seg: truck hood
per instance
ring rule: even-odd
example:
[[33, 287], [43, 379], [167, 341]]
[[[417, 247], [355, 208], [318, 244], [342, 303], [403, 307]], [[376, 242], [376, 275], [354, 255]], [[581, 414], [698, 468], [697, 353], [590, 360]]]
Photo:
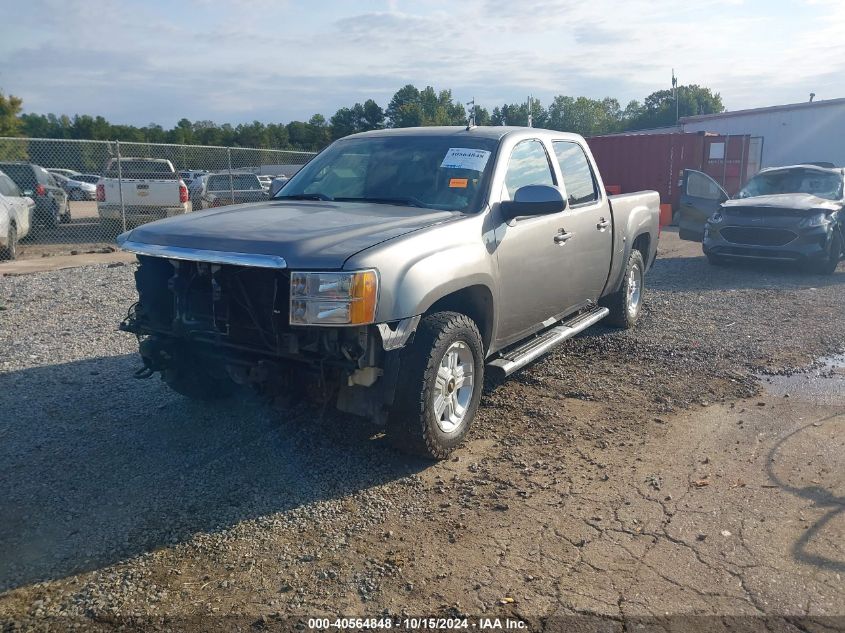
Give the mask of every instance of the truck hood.
[[790, 209], [798, 211], [815, 210], [836, 211], [842, 206], [841, 202], [834, 201], [809, 194], [798, 193], [784, 194], [752, 197], [728, 200], [722, 204], [723, 209], [728, 212], [734, 207], [749, 208], [762, 208], [766, 207], [778, 209]]
[[283, 257], [289, 268], [340, 269], [350, 256], [384, 241], [461, 216], [459, 212], [380, 204], [347, 202], [293, 201], [276, 200], [200, 211], [173, 217], [142, 225], [122, 235], [119, 243], [128, 241], [149, 245], [237, 253], [269, 255]]

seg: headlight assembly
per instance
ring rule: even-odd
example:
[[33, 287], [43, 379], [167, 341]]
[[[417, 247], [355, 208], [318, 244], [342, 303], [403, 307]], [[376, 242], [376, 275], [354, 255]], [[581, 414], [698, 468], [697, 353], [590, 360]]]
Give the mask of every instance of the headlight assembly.
[[724, 218], [721, 212], [722, 211], [717, 210], [707, 221], [711, 224], [718, 224], [722, 222]]
[[290, 325], [340, 326], [369, 324], [374, 322], [378, 295], [378, 276], [375, 269], [351, 272], [296, 272], [291, 274], [290, 301]]
[[828, 215], [824, 212], [814, 212], [813, 214], [803, 218], [798, 225], [803, 228], [808, 228], [828, 225], [829, 220]]

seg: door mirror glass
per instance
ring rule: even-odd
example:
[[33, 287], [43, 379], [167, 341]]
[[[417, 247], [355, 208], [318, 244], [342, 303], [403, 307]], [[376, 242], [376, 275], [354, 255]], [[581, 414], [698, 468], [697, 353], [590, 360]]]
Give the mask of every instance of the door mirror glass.
[[513, 200], [501, 201], [501, 207], [502, 213], [506, 220], [522, 216], [535, 216], [555, 213], [565, 210], [567, 204], [563, 194], [557, 187], [546, 185], [528, 185], [520, 188], [515, 192]]

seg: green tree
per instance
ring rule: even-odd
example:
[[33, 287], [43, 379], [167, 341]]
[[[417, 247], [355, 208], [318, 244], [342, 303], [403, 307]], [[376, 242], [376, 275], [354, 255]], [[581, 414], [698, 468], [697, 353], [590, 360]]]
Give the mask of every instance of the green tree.
[[599, 100], [582, 97], [573, 98], [569, 96], [559, 95], [553, 101], [548, 110], [547, 126], [552, 129], [577, 133], [587, 137], [602, 134], [610, 133], [619, 130], [622, 113], [618, 100], [609, 97]]
[[485, 108], [481, 106], [475, 105], [475, 121], [476, 125], [481, 126], [487, 126], [492, 125], [491, 116], [490, 112]]
[[[504, 104], [503, 106], [494, 108], [491, 120], [491, 125], [528, 126], [529, 107], [527, 102], [519, 104]], [[532, 99], [531, 110], [532, 126], [537, 127], [546, 127], [548, 115], [538, 99]]]
[[305, 122], [299, 121], [291, 121], [286, 126], [290, 142], [293, 147], [297, 149], [305, 149], [310, 142], [308, 126]]
[[358, 117], [354, 111], [354, 108], [342, 107], [330, 118], [331, 134], [333, 140], [353, 134], [359, 131], [358, 126]]
[[384, 111], [372, 99], [368, 99], [364, 104], [358, 103], [351, 107], [340, 108], [330, 119], [331, 139], [335, 140], [359, 132], [382, 128], [384, 124]]
[[171, 132], [172, 142], [179, 144], [191, 144], [193, 141], [193, 126], [190, 120], [184, 118], [179, 120], [175, 128]]
[[[628, 122], [628, 129], [643, 129], [653, 127], [669, 126], [676, 123], [676, 107], [675, 98], [671, 90], [659, 90], [646, 97], [639, 115]], [[697, 85], [688, 85], [677, 87], [677, 116], [680, 117], [723, 112], [725, 108], [719, 93], [714, 93], [708, 88]]]
[[361, 107], [361, 116], [360, 131], [366, 131], [383, 128], [385, 125], [385, 111], [372, 99], [367, 99]]
[[315, 114], [308, 120], [309, 138], [308, 148], [314, 151], [321, 149], [330, 143], [331, 137], [331, 132], [328, 123], [323, 115], [319, 114]]
[[420, 92], [414, 85], [408, 84], [396, 92], [389, 103], [385, 112], [390, 127], [410, 127], [422, 125], [423, 117], [423, 112], [420, 97]]
[[21, 123], [18, 116], [22, 109], [22, 99], [11, 94], [7, 97], [0, 91], [0, 136], [16, 136], [20, 133]]

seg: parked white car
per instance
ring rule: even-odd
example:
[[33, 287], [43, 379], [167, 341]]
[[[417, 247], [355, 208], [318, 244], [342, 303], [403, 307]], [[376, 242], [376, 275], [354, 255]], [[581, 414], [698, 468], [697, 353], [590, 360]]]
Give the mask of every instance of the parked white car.
[[32, 223], [32, 218], [36, 204], [33, 199], [23, 195], [19, 188], [7, 175], [0, 171], [0, 260], [9, 260], [17, 258], [17, 242], [29, 233]]
[[70, 200], [96, 200], [96, 186], [101, 177], [95, 174], [78, 174], [69, 178], [64, 186]]

